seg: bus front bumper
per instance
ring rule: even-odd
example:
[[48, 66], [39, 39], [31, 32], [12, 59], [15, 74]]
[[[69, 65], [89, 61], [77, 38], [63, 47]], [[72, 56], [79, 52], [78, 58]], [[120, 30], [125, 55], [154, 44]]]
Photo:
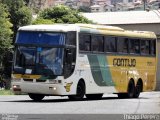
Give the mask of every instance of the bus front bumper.
[[67, 95], [70, 93], [68, 92], [67, 92], [64, 85], [60, 84], [52, 84], [44, 83], [46, 84], [42, 83], [28, 83], [24, 82], [26, 83], [20, 82], [12, 82], [12, 90], [15, 94], [28, 93], [44, 94], [45, 95], [56, 95], [54, 96], [58, 95], [60, 96]]

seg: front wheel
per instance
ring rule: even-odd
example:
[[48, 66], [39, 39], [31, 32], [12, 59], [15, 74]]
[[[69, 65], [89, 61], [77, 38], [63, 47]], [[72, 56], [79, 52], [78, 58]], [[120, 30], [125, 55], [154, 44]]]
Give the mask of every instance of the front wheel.
[[85, 86], [84, 82], [80, 81], [77, 86], [77, 90], [76, 95], [72, 95], [68, 96], [70, 100], [82, 100], [85, 94]]
[[45, 96], [41, 94], [36, 94], [30, 93], [28, 94], [30, 98], [34, 101], [41, 101]]

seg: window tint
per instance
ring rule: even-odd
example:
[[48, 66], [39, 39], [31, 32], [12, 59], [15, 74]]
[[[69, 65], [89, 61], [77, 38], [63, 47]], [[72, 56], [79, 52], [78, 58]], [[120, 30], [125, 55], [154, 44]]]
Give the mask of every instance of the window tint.
[[156, 54], [156, 42], [157, 41], [153, 40], [151, 42], [151, 48], [150, 46], [151, 52], [151, 54], [154, 55]]
[[105, 52], [116, 52], [116, 37], [105, 37], [104, 39], [105, 43], [104, 41], [105, 45]]
[[139, 54], [140, 52], [140, 40], [136, 39], [130, 39], [130, 43], [129, 48], [130, 51], [128, 51], [132, 54]]
[[103, 37], [101, 36], [92, 36], [92, 51], [96, 51], [103, 52]]
[[125, 38], [120, 37], [119, 39], [118, 37], [117, 46], [118, 50], [117, 51], [121, 53], [128, 53], [128, 40], [129, 39]]
[[67, 35], [67, 44], [70, 45], [74, 45], [75, 47], [76, 43], [76, 32], [70, 31], [72, 32], [68, 32]]
[[91, 39], [90, 35], [84, 34], [80, 34], [79, 41], [79, 49], [82, 51], [90, 51], [91, 49], [90, 50], [91, 46], [91, 41], [90, 37]]
[[141, 54], [144, 54], [148, 55], [149, 53], [149, 40], [141, 40]]

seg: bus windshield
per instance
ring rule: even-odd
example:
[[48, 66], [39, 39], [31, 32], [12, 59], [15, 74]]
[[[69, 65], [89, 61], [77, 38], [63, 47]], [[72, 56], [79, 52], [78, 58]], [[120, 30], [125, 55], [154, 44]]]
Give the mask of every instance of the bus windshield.
[[64, 34], [56, 33], [49, 33], [29, 32], [20, 32], [18, 35], [16, 42], [17, 46], [16, 44], [15, 59], [14, 72], [22, 74], [36, 74], [48, 76], [53, 76], [62, 75], [63, 67], [63, 61], [64, 47], [61, 46], [65, 44], [64, 36], [65, 38]]

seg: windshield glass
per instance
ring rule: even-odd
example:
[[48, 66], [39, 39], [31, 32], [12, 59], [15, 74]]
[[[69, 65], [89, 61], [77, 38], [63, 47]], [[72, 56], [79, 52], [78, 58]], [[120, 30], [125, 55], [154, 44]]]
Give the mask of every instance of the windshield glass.
[[63, 67], [63, 55], [65, 42], [65, 38], [66, 34], [64, 33], [51, 32], [39, 31], [19, 31], [17, 35], [17, 38], [15, 44], [16, 45], [15, 58], [14, 71], [15, 73], [24, 74], [37, 74], [41, 75], [50, 76], [62, 75]]
[[38, 32], [28, 31], [19, 31], [19, 33], [17, 35], [16, 44], [21, 44], [36, 45], [36, 46], [39, 45], [37, 46], [42, 45], [48, 45], [57, 46], [64, 45], [65, 43], [65, 34], [63, 33], [56, 33], [48, 32], [50, 33], [46, 32], [40, 32], [36, 31]]
[[[63, 64], [63, 54], [64, 48], [56, 48], [38, 47], [32, 47], [22, 46], [18, 46], [16, 50], [15, 62], [15, 66], [14, 68], [16, 72], [22, 73], [33, 74], [50, 75], [60, 75], [62, 74]], [[22, 69], [19, 69], [20, 68]]]

